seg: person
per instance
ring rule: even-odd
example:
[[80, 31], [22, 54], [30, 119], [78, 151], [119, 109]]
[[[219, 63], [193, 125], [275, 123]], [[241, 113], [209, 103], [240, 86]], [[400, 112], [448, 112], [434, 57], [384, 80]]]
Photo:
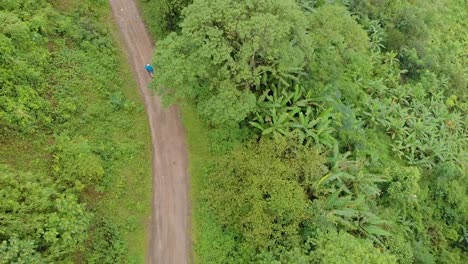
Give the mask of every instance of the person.
[[154, 76], [154, 69], [152, 65], [148, 64], [146, 64], [145, 67], [146, 71], [147, 71], [153, 79]]

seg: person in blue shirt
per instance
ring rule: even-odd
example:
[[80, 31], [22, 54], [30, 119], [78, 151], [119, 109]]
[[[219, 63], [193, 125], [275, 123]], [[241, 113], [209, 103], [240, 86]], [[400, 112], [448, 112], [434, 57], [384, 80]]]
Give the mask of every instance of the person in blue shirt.
[[146, 64], [145, 67], [146, 71], [147, 71], [153, 79], [154, 76], [154, 69], [152, 65], [148, 64]]

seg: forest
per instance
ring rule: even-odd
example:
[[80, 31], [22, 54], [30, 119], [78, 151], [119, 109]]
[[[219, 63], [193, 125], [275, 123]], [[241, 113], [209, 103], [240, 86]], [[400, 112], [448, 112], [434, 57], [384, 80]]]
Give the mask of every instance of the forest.
[[[468, 102], [468, 11], [465, 0], [140, 0], [138, 4], [156, 44], [154, 57], [155, 77], [151, 86], [166, 105], [179, 104], [187, 134], [190, 159], [193, 263], [226, 263], [403, 264], [468, 263]], [[147, 119], [106, 0], [0, 0], [0, 263], [144, 263], [147, 246], [147, 228], [151, 204], [151, 143]]]
[[115, 37], [116, 33], [107, 1], [101, 0], [1, 0], [0, 5], [0, 263], [34, 264], [51, 263], [143, 263], [146, 250], [145, 226], [150, 210], [151, 184], [151, 153], [150, 136], [144, 109], [121, 48]]
[[156, 77], [151, 85], [167, 105], [178, 104], [182, 109], [190, 150], [190, 167], [192, 194], [194, 263], [468, 263], [468, 198], [467, 194], [468, 136], [467, 126], [468, 38], [468, 9], [464, 0], [219, 0], [140, 0], [142, 12], [157, 44], [154, 59]]

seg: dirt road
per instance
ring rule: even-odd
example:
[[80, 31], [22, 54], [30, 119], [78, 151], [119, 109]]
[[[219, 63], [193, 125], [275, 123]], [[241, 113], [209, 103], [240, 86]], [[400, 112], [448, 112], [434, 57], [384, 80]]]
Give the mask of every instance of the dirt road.
[[121, 38], [125, 46], [126, 52], [145, 104], [151, 131], [153, 156], [153, 197], [151, 225], [149, 229], [150, 236], [147, 263], [170, 264], [188, 263], [191, 257], [190, 218], [188, 192], [187, 153], [185, 139], [185, 132], [180, 119], [179, 112], [175, 106], [168, 109], [163, 109], [159, 98], [153, 95], [147, 86], [151, 79], [144, 69], [145, 64], [151, 62], [153, 49], [153, 45], [143, 23], [134, 0], [109, 0], [115, 20], [121, 32]]

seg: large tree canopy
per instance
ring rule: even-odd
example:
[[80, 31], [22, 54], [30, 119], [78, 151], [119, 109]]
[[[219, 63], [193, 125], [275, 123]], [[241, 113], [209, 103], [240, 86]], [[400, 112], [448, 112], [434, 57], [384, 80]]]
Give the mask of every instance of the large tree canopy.
[[246, 117], [255, 107], [255, 93], [261, 89], [262, 79], [274, 76], [279, 77], [303, 69], [312, 53], [311, 39], [307, 33], [308, 21], [294, 1], [233, 1], [221, 0], [209, 1], [201, 0], [195, 2], [184, 10], [185, 19], [181, 24], [183, 31], [179, 34], [174, 33], [159, 43], [159, 48], [156, 53], [157, 81], [158, 91], [170, 102], [184, 97], [195, 101], [200, 114], [214, 124], [235, 124]]

